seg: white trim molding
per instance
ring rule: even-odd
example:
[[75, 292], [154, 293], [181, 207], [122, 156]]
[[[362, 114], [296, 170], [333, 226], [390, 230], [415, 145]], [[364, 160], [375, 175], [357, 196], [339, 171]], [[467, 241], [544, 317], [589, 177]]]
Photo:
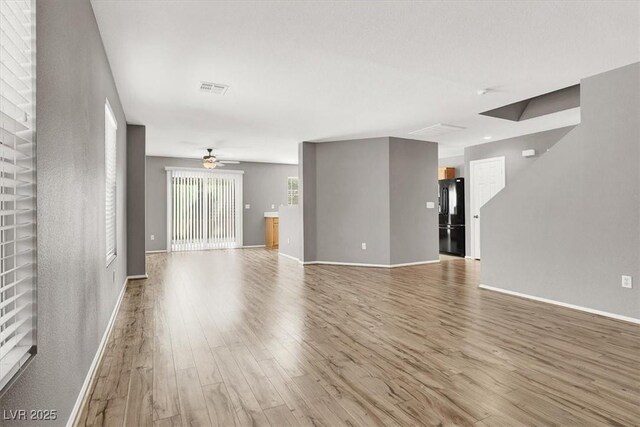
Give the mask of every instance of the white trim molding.
[[638, 324], [640, 324], [640, 319], [616, 314], [594, 309], [549, 299], [530, 295], [481, 284], [478, 287], [482, 289], [501, 293], [513, 296], [550, 304], [562, 307], [611, 318], [617, 320]]
[[146, 273], [142, 275], [136, 275], [128, 276], [128, 280], [135, 280], [148, 279], [148, 274]]
[[278, 252], [278, 255], [295, 261], [300, 262], [299, 258], [286, 254], [282, 253], [283, 252]]
[[263, 248], [267, 246], [263, 245], [245, 245], [240, 248], [246, 249], [255, 248]]
[[168, 251], [165, 249], [161, 250], [153, 250], [147, 251], [144, 253], [148, 254], [161, 253], [165, 253]]
[[327, 265], [350, 266], [363, 267], [386, 268], [393, 268], [414, 266], [427, 264], [440, 263], [440, 259], [436, 260], [431, 260], [415, 262], [408, 263], [394, 264], [379, 264], [359, 263], [337, 262], [318, 261], [314, 261], [300, 262], [304, 265]]
[[90, 366], [84, 382], [81, 388], [66, 425], [68, 427], [73, 427], [79, 414], [79, 412], [82, 407], [90, 387], [93, 384], [97, 370], [103, 358], [107, 343], [114, 328], [116, 318], [127, 287], [129, 278], [127, 277], [125, 280], [110, 318], [93, 360]]

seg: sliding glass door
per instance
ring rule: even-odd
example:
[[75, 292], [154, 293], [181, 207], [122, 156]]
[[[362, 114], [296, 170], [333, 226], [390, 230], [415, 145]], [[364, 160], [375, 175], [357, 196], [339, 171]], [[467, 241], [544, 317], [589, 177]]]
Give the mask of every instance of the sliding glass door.
[[183, 251], [242, 247], [242, 171], [207, 171], [195, 169], [167, 168], [168, 200], [168, 244], [171, 251]]

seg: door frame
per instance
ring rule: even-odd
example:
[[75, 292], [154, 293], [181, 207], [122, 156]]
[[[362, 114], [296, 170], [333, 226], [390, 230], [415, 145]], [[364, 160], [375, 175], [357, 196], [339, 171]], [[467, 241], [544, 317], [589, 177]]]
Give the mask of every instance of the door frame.
[[470, 161], [469, 172], [469, 181], [470, 189], [469, 187], [470, 201], [469, 213], [470, 223], [470, 257], [474, 259], [479, 259], [475, 253], [475, 246], [476, 222], [473, 217], [474, 213], [474, 208], [476, 200], [476, 195], [474, 191], [475, 169], [479, 164], [493, 162], [498, 160], [501, 161], [502, 175], [502, 190], [506, 185], [506, 160], [505, 156], [494, 157]]
[[213, 175], [233, 174], [237, 174], [240, 188], [238, 196], [236, 199], [236, 208], [237, 216], [236, 220], [238, 224], [237, 237], [239, 244], [236, 248], [242, 248], [244, 244], [244, 240], [243, 231], [244, 225], [243, 221], [244, 217], [243, 203], [244, 187], [243, 178], [244, 170], [221, 170], [217, 169], [209, 170], [197, 168], [179, 167], [165, 167], [166, 175], [166, 193], [167, 197], [166, 212], [166, 250], [168, 253], [172, 252], [171, 248], [173, 199], [172, 184], [172, 171], [178, 170], [205, 173]]

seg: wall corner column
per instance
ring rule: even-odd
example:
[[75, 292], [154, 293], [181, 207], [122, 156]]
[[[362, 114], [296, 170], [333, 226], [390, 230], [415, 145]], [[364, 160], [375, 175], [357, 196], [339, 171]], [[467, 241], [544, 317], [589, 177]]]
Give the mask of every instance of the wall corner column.
[[127, 276], [135, 278], [146, 277], [145, 241], [146, 229], [145, 219], [146, 165], [146, 126], [127, 124], [127, 173], [126, 185], [127, 215]]

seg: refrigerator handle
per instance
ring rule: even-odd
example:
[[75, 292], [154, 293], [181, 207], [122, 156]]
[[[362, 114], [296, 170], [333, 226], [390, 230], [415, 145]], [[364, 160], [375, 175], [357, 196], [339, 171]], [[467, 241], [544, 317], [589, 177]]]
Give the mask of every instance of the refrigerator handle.
[[443, 190], [444, 196], [444, 202], [443, 204], [444, 208], [443, 213], [446, 215], [450, 214], [449, 213], [449, 192], [448, 188], [444, 188]]

